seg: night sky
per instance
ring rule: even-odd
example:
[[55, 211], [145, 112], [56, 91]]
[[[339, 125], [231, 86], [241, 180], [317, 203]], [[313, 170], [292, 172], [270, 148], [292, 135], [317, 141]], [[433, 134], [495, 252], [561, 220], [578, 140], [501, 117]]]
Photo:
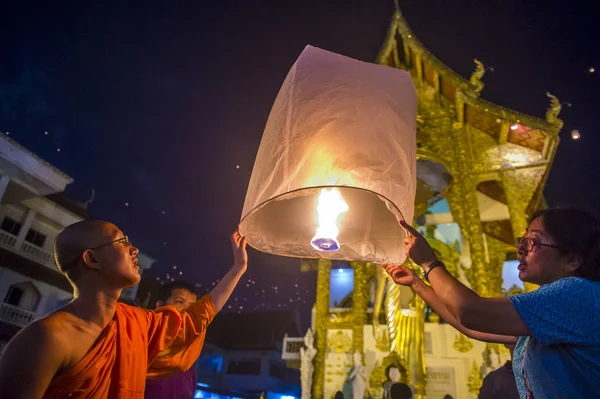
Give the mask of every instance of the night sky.
[[[229, 236], [238, 223], [254, 159], [271, 106], [288, 71], [307, 43], [365, 61], [373, 61], [383, 43], [393, 11], [393, 0], [207, 0], [182, 2], [71, 2], [68, 6], [59, 2], [4, 1], [0, 18], [0, 131], [10, 132], [10, 136], [75, 179], [66, 192], [71, 198], [84, 202], [95, 188], [96, 196], [88, 211], [93, 218], [109, 220], [119, 225], [138, 247], [158, 260], [149, 276], [183, 278], [199, 285], [200, 293], [210, 288], [232, 265]], [[574, 205], [596, 211], [600, 196], [596, 177], [600, 168], [595, 155], [600, 152], [600, 67], [599, 36], [593, 3], [550, 1], [537, 8], [533, 1], [400, 1], [400, 6], [415, 35], [441, 60], [467, 79], [475, 57], [495, 69], [485, 75], [483, 98], [512, 109], [542, 117], [550, 101], [544, 96], [547, 90], [573, 106], [564, 108], [561, 117], [565, 122], [555, 163], [545, 192], [550, 205]], [[300, 307], [304, 315], [314, 300], [316, 274], [301, 272], [298, 260], [273, 257], [250, 250], [250, 268], [229, 302], [234, 310]], [[572, 129], [580, 130], [582, 138], [577, 141], [570, 139]]]

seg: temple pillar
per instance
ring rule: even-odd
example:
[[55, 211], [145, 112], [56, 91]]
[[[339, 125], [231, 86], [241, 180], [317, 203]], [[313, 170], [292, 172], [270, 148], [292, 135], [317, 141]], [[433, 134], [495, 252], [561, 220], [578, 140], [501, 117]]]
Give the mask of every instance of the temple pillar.
[[312, 398], [321, 399], [324, 393], [325, 365], [325, 360], [327, 341], [327, 322], [329, 318], [330, 284], [332, 260], [319, 259], [318, 263], [317, 280], [317, 287], [315, 307], [315, 339], [317, 352], [313, 361], [313, 379]]
[[506, 250], [507, 245], [491, 236], [486, 235], [487, 247], [489, 256], [488, 269], [488, 292], [491, 297], [499, 297], [503, 295], [502, 288], [502, 281], [503, 283], [502, 273], [507, 251]]
[[363, 262], [351, 262], [354, 270], [354, 287], [352, 299], [353, 305], [353, 353], [357, 351], [364, 355], [364, 326], [367, 322], [368, 302], [368, 296], [369, 290], [367, 276], [367, 265]]
[[476, 186], [472, 178], [472, 163], [469, 155], [468, 144], [465, 127], [462, 123], [455, 123], [452, 128], [455, 146], [452, 163], [453, 186], [446, 196], [453, 218], [461, 228], [461, 232], [469, 242], [471, 254], [471, 266], [474, 279], [473, 289], [482, 296], [488, 296], [484, 238], [477, 196]]

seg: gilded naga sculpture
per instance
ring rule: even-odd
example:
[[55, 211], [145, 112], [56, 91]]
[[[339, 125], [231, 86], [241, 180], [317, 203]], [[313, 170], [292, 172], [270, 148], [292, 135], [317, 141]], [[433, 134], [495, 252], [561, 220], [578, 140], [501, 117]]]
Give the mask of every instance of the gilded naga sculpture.
[[547, 91], [546, 95], [550, 100], [550, 106], [547, 111], [545, 117], [546, 121], [551, 124], [556, 125], [561, 125], [562, 127], [562, 122], [558, 117], [562, 109], [562, 105], [557, 97], [548, 92]]
[[485, 67], [483, 63], [476, 59], [473, 60], [476, 66], [475, 71], [471, 75], [469, 82], [473, 86], [475, 94], [479, 94], [483, 90], [484, 86], [482, 79], [485, 74]]

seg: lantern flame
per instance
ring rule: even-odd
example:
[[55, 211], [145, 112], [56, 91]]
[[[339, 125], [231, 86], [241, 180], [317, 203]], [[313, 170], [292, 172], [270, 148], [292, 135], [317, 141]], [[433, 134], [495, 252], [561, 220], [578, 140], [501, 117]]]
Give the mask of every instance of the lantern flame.
[[316, 233], [311, 242], [313, 248], [320, 251], [335, 251], [339, 249], [340, 245], [337, 239], [339, 232], [337, 224], [339, 215], [345, 212], [349, 209], [340, 192], [336, 187], [329, 189], [322, 189], [318, 201], [317, 211], [318, 219], [318, 225]]

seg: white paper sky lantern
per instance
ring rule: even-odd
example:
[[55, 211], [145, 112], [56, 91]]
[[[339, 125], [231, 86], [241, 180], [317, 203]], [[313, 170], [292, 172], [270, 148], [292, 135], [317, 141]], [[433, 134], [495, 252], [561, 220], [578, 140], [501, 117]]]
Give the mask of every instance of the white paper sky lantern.
[[271, 110], [254, 165], [241, 218], [240, 230], [252, 247], [265, 252], [283, 256], [348, 260], [399, 264], [405, 260], [403, 239], [404, 231], [397, 222], [403, 219], [412, 222], [416, 189], [416, 122], [417, 100], [414, 86], [409, 73], [394, 68], [363, 62], [313, 47], [307, 46], [287, 75]]

